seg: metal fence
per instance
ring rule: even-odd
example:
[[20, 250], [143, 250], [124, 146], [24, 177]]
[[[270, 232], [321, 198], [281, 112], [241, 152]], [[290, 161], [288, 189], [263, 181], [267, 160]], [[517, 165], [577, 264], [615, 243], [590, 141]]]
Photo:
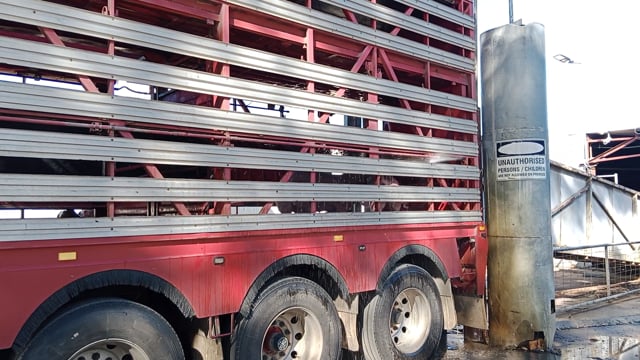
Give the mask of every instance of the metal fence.
[[617, 254], [640, 250], [640, 241], [615, 243], [569, 247], [554, 247], [554, 269], [556, 293], [556, 308], [558, 312], [568, 311], [595, 303], [612, 300], [625, 295], [640, 291], [640, 262], [624, 260]]

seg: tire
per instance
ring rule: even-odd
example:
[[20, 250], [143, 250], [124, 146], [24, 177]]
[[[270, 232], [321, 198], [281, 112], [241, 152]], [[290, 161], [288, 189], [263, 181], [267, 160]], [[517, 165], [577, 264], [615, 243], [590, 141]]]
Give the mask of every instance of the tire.
[[431, 360], [441, 360], [445, 357], [446, 353], [448, 350], [448, 344], [447, 339], [448, 335], [446, 330], [443, 330], [442, 333], [439, 343], [435, 350], [431, 356]]
[[401, 265], [389, 277], [383, 285], [381, 293], [375, 296], [365, 308], [363, 315], [363, 323], [362, 334], [363, 352], [367, 360], [406, 360], [429, 359], [439, 346], [444, 326], [443, 314], [439, 291], [433, 279], [424, 269], [411, 265]]
[[149, 307], [126, 300], [113, 298], [92, 300], [71, 307], [46, 324], [32, 339], [17, 359], [22, 360], [54, 359], [67, 360], [104, 360], [108, 359], [151, 360], [161, 359], [172, 360], [180, 360], [185, 358], [178, 336], [166, 320]]
[[332, 300], [325, 290], [315, 283], [304, 278], [292, 277], [279, 280], [267, 287], [255, 300], [249, 314], [240, 321], [232, 337], [231, 348], [231, 359], [236, 360], [276, 360], [285, 359], [328, 360], [341, 359], [341, 341], [342, 331], [339, 318]]

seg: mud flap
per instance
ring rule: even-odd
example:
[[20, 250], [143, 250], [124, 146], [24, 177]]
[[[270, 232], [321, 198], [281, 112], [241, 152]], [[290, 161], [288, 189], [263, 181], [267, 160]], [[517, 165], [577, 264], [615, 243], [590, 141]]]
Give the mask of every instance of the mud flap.
[[488, 330], [488, 315], [485, 301], [483, 297], [456, 295], [454, 297], [455, 306], [458, 320], [458, 323], [466, 327], [470, 327], [482, 330]]

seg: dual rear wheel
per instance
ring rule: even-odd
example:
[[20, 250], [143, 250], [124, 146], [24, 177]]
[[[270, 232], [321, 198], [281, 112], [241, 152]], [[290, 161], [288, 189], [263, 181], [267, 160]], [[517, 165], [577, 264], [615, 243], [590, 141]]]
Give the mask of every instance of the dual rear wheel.
[[316, 360], [339, 359], [341, 355], [341, 345], [342, 331], [339, 318], [332, 300], [325, 290], [315, 283], [307, 279], [294, 277], [279, 280], [267, 287], [253, 303], [250, 313], [239, 322], [232, 340], [231, 356], [235, 360], [253, 359], [260, 360], [289, 360], [293, 359]]
[[[282, 279], [267, 287], [255, 301], [248, 316], [240, 321], [232, 342], [232, 360], [250, 359], [271, 360], [298, 359], [313, 360], [341, 358], [341, 338], [343, 331], [332, 300], [325, 290], [310, 280], [295, 277]], [[428, 359], [436, 355], [443, 335], [443, 316], [439, 291], [433, 279], [424, 269], [411, 265], [400, 265], [385, 281], [379, 294], [375, 296], [365, 308], [361, 336], [363, 352], [366, 360], [409, 360]]]
[[363, 316], [362, 338], [363, 352], [367, 360], [407, 360], [428, 359], [434, 356], [441, 343], [444, 323], [439, 291], [433, 279], [424, 269], [411, 265], [401, 265], [387, 278], [382, 287], [381, 292], [372, 299], [366, 307]]

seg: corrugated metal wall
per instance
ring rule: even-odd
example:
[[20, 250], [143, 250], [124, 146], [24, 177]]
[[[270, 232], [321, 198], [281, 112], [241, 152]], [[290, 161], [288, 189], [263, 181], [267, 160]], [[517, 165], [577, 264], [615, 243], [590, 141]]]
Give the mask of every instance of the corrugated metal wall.
[[[617, 185], [611, 182], [592, 177], [585, 173], [552, 161], [551, 182], [552, 234], [554, 247], [562, 247], [622, 243], [630, 241], [640, 241], [639, 193], [631, 189]], [[632, 261], [640, 261], [640, 252], [632, 245], [615, 247], [610, 255], [612, 259]]]

